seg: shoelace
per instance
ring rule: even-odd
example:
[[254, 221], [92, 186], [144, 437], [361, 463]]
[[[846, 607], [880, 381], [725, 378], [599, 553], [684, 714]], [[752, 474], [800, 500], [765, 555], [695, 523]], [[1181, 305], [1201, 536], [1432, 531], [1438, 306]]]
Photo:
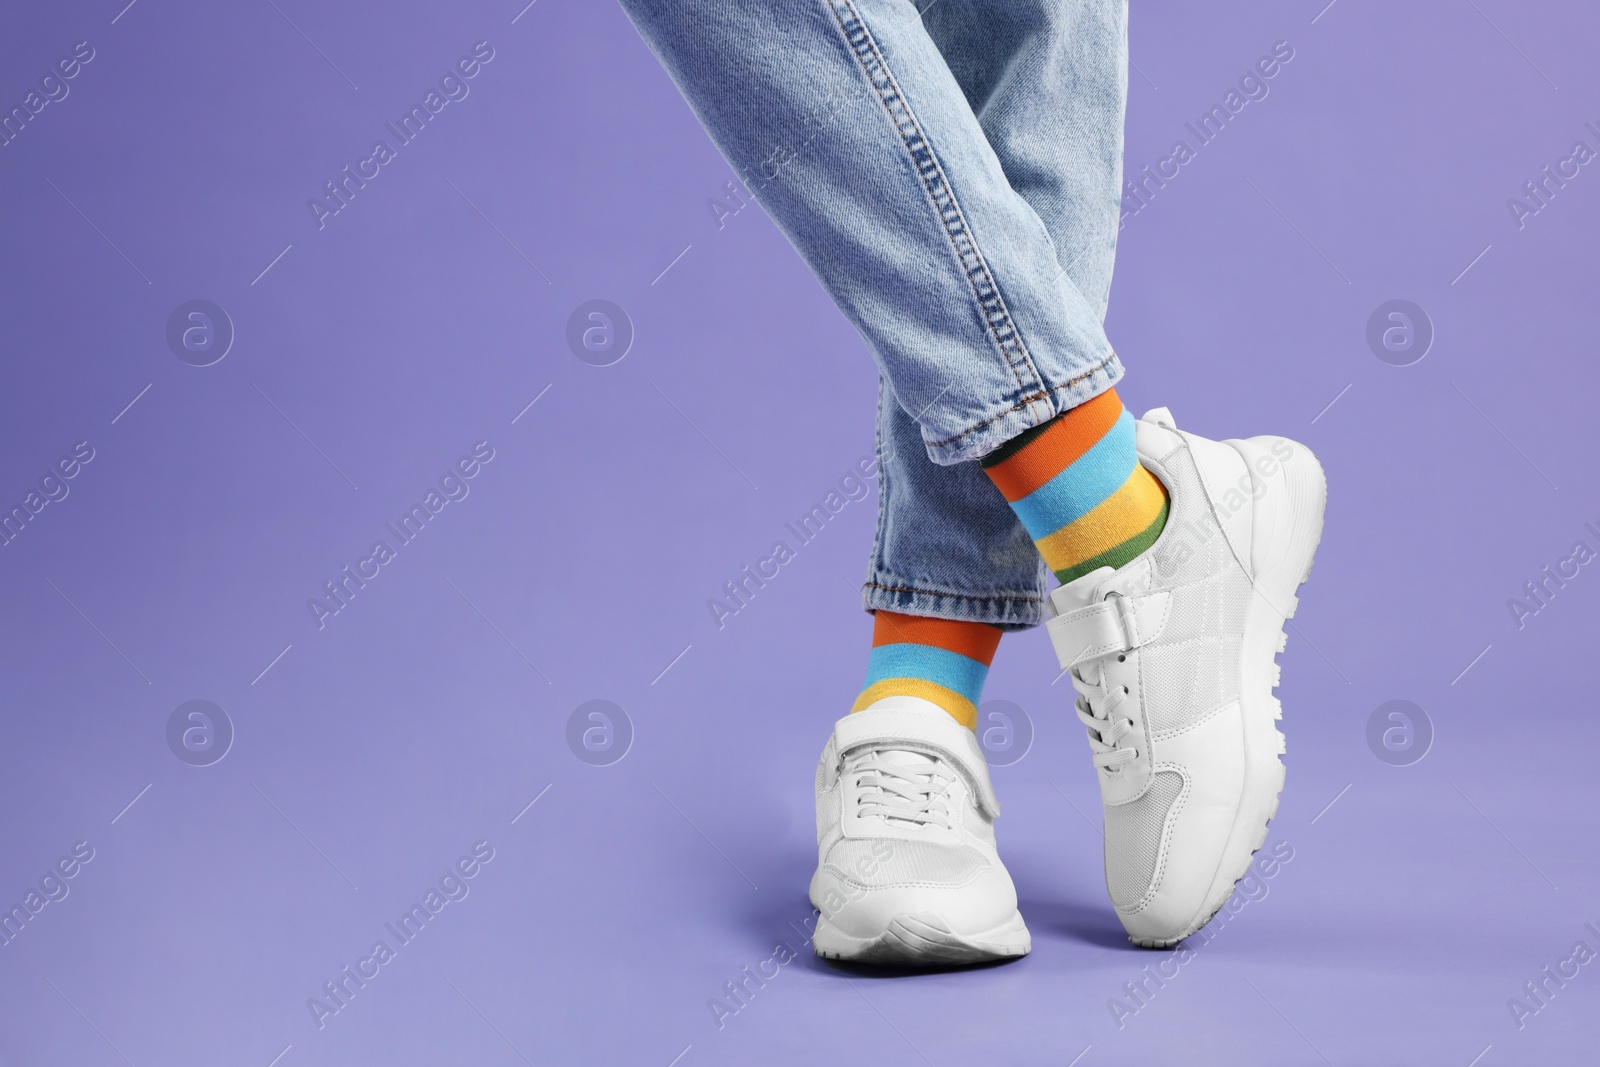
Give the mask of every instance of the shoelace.
[[949, 789], [956, 776], [939, 762], [909, 764], [885, 760], [886, 749], [866, 749], [849, 755], [843, 773], [854, 779], [857, 787], [858, 814], [910, 822], [920, 826], [931, 824], [949, 828], [952, 824]]
[[1094, 677], [1085, 677], [1077, 667], [1071, 671], [1072, 682], [1078, 693], [1075, 703], [1076, 714], [1086, 727], [1094, 763], [1102, 769], [1114, 773], [1124, 764], [1137, 758], [1137, 749], [1122, 746], [1121, 742], [1133, 729], [1133, 720], [1116, 716], [1116, 712], [1130, 692], [1125, 686], [1108, 686], [1106, 679], [1106, 665], [1110, 658], [1109, 654], [1081, 665], [1094, 669]]

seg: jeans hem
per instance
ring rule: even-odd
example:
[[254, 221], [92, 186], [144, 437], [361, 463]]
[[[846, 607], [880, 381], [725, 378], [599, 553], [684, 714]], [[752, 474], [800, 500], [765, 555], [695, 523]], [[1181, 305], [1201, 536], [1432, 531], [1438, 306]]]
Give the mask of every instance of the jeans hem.
[[1114, 386], [1123, 376], [1124, 370], [1117, 355], [1113, 351], [1091, 369], [1060, 384], [1028, 394], [1004, 409], [957, 435], [936, 441], [923, 440], [929, 456], [934, 463], [945, 466], [980, 459], [1017, 435], [1093, 398]]
[[1044, 620], [1044, 596], [1039, 593], [1015, 593], [999, 592], [977, 595], [956, 593], [885, 575], [863, 585], [863, 604], [866, 611], [887, 610], [905, 614], [991, 624], [1007, 630], [1020, 630], [1036, 626]]

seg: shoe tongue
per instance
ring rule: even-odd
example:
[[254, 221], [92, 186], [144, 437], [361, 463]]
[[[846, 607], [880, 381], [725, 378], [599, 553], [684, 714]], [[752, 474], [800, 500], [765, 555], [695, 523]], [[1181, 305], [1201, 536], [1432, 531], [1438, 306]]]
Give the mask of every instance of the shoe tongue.
[[911, 766], [936, 764], [938, 761], [926, 754], [904, 749], [879, 750], [879, 757], [882, 762], [890, 764]]
[[899, 767], [932, 769], [941, 763], [938, 759], [923, 752], [900, 748], [880, 747], [876, 745], [864, 745], [851, 750], [847, 755], [847, 762], [858, 764], [863, 761], [870, 760], [883, 764]]

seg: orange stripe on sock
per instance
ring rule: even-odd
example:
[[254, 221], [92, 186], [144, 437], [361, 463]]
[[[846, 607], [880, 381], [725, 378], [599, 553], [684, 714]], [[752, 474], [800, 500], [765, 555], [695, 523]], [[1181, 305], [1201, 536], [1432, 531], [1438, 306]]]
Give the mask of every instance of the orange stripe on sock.
[[873, 646], [901, 643], [913, 643], [933, 646], [968, 657], [987, 666], [991, 664], [1003, 632], [997, 627], [988, 624], [903, 614], [880, 609], [875, 612]]
[[985, 470], [1008, 502], [1016, 501], [1038, 489], [1083, 455], [1109, 431], [1122, 413], [1123, 405], [1113, 388], [1104, 392], [1052, 420], [1040, 434], [1012, 456]]

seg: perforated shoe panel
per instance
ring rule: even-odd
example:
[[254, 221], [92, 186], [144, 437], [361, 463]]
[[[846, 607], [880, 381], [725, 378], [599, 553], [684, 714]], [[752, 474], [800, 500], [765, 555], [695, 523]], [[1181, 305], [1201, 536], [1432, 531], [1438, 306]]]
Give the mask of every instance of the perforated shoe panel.
[[1164, 642], [1141, 650], [1139, 659], [1143, 713], [1155, 739], [1182, 730], [1239, 696], [1240, 637], [1231, 635], [1217, 638], [1198, 638], [1181, 642]]
[[1182, 792], [1184, 780], [1180, 773], [1170, 770], [1155, 772], [1150, 787], [1138, 799], [1122, 804], [1107, 806], [1104, 813], [1106, 841], [1105, 858], [1107, 885], [1113, 903], [1120, 907], [1130, 907], [1144, 898], [1154, 877], [1166, 824], [1170, 811]]
[[980, 852], [968, 846], [937, 845], [928, 842], [883, 838], [870, 840], [850, 838], [839, 841], [829, 852], [824, 865], [835, 870], [841, 877], [861, 885], [876, 888], [909, 883], [945, 885], [962, 885], [987, 868], [988, 862]]

